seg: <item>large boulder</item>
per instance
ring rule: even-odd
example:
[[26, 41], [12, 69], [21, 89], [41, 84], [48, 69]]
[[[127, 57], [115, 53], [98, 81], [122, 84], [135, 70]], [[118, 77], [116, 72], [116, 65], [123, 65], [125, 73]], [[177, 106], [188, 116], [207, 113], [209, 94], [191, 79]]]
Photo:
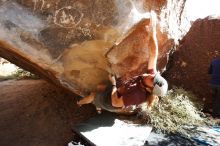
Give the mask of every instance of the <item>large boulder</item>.
[[170, 84], [178, 86], [181, 86], [197, 95], [201, 100], [205, 101], [207, 109], [211, 106], [212, 98], [211, 90], [208, 84], [209, 77], [208, 70], [211, 60], [216, 57], [220, 57], [220, 40], [219, 42], [220, 34], [220, 21], [219, 17], [211, 17], [211, 16], [204, 19], [199, 19], [195, 21], [189, 31], [186, 35], [180, 42], [180, 44], [177, 50], [173, 55], [172, 60], [169, 68], [166, 72], [166, 76], [168, 79]]
[[[133, 68], [146, 64], [147, 58], [146, 36], [143, 32], [149, 24], [149, 13], [152, 9], [157, 13], [158, 21], [157, 30], [157, 34], [160, 51], [158, 63], [158, 69], [162, 71], [165, 67], [167, 62], [167, 57], [172, 47], [186, 32], [187, 28], [181, 27], [183, 22], [185, 22], [184, 11], [185, 0], [161, 0], [157, 1], [139, 0], [78, 0], [74, 1], [58, 0], [4, 0], [0, 0], [0, 56], [23, 68], [41, 76], [47, 79], [55, 84], [66, 88], [82, 96], [87, 94], [94, 89], [97, 84], [106, 80], [109, 72], [115, 72], [120, 73], [119, 76], [123, 76], [124, 71], [122, 67], [112, 71], [111, 65], [111, 61], [115, 56], [110, 56], [106, 57], [106, 53], [115, 50], [113, 46], [117, 45], [121, 47], [116, 47], [119, 52], [123, 49], [123, 53], [130, 52], [128, 58], [132, 58], [137, 48], [146, 53], [139, 54], [141, 59], [137, 62], [130, 64], [129, 68]], [[132, 70], [132, 74], [138, 74], [145, 71], [144, 68], [141, 70]], [[125, 40], [133, 40], [138, 38], [139, 45], [134, 46], [134, 41], [129, 42]]]

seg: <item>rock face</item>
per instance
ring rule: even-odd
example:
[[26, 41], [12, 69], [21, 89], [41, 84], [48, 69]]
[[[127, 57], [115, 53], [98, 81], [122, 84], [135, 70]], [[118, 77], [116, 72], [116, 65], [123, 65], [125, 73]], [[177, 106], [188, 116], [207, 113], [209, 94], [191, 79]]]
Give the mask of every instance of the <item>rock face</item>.
[[166, 75], [169, 81], [169, 83], [177, 86], [181, 86], [191, 91], [197, 95], [201, 100], [205, 100], [206, 106], [208, 107], [211, 105], [212, 99], [210, 87], [208, 86], [208, 82], [209, 78], [208, 71], [209, 65], [212, 59], [216, 57], [220, 57], [220, 40], [219, 42], [220, 34], [220, 19], [215, 17], [208, 17], [204, 19], [199, 19], [195, 21], [187, 34], [180, 43], [178, 50], [174, 53], [172, 61], [170, 65], [170, 69], [167, 70]]
[[[157, 13], [159, 21], [157, 28], [158, 43], [160, 47], [160, 54], [158, 64], [158, 69], [162, 70], [165, 66], [167, 62], [167, 54], [172, 48], [176, 39], [179, 39], [185, 32], [185, 28], [181, 28], [182, 22], [184, 22], [184, 8], [185, 0], [161, 0], [157, 1], [137, 0], [78, 0], [74, 1], [58, 0], [13, 0], [15, 1], [0, 0], [0, 56], [25, 69], [46, 78], [57, 85], [64, 87], [80, 95], [84, 96], [94, 89], [97, 84], [106, 80], [109, 72], [113, 73], [110, 60], [115, 56], [106, 57], [106, 53], [110, 51], [114, 51], [109, 49], [118, 42], [122, 43], [117, 45], [124, 49], [122, 53], [131, 52], [128, 57], [132, 58], [137, 47], [143, 52], [147, 50], [145, 43], [146, 36], [144, 36], [142, 30], [146, 29], [143, 22], [148, 26], [149, 18], [149, 13], [152, 9]], [[137, 62], [132, 62], [128, 68], [132, 68], [146, 64], [148, 54], [144, 53], [139, 55], [141, 59]], [[130, 47], [134, 42], [125, 42], [119, 40], [134, 39], [135, 37], [140, 39], [139, 42], [141, 42], [136, 48]], [[137, 74], [144, 72], [144, 68], [141, 70], [133, 70], [132, 73]], [[124, 71], [119, 68], [113, 71], [120, 72], [119, 76], [123, 76]], [[170, 27], [171, 22], [174, 27]], [[122, 51], [120, 49], [115, 51]]]

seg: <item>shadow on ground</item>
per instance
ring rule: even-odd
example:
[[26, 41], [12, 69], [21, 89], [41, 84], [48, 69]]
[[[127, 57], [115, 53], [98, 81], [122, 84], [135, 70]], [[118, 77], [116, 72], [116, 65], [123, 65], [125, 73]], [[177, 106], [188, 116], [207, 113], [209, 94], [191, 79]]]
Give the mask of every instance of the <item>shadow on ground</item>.
[[67, 143], [74, 139], [74, 135], [71, 129], [73, 126], [88, 119], [96, 114], [94, 107], [90, 105], [86, 106], [83, 106], [79, 108], [76, 104], [76, 99], [75, 95], [65, 92], [61, 89], [57, 88], [43, 80], [9, 80], [5, 81], [1, 81], [0, 85], [0, 145], [3, 146], [62, 146], [67, 145]]

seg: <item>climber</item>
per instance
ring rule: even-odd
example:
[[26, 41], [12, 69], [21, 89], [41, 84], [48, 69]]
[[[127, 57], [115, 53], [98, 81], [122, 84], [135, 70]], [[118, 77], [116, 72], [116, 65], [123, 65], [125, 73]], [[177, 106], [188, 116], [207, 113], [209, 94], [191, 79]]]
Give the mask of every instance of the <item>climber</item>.
[[212, 88], [214, 93], [213, 95], [214, 99], [213, 106], [213, 116], [216, 117], [220, 118], [220, 58], [216, 59], [214, 59], [211, 61], [208, 73], [211, 75], [211, 79], [209, 80], [209, 84]]
[[98, 84], [96, 92], [92, 92], [89, 96], [85, 97], [78, 102], [78, 105], [86, 104], [91, 102], [96, 105], [96, 107], [110, 111], [115, 112], [119, 111], [130, 106], [137, 106], [142, 103], [147, 102], [148, 109], [150, 109], [153, 103], [157, 96], [163, 96], [166, 94], [168, 87], [167, 81], [160, 75], [156, 68], [158, 55], [158, 47], [156, 35], [156, 14], [154, 14], [154, 17], [151, 17], [150, 22], [151, 20], [150, 27], [146, 27], [149, 33], [148, 34], [149, 39], [148, 46], [149, 55], [148, 64], [148, 70], [144, 74], [137, 76], [133, 77], [127, 81], [123, 81], [119, 78], [116, 79], [115, 76], [109, 75], [109, 79], [111, 83], [110, 85]]

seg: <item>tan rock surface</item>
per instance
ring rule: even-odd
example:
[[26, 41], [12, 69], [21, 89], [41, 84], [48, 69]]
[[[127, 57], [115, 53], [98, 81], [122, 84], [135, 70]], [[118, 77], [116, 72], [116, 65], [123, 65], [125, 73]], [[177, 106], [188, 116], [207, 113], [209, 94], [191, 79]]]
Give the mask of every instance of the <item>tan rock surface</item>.
[[[126, 38], [125, 36], [135, 24], [139, 24], [133, 30], [134, 36], [128, 36], [131, 41], [136, 35], [140, 43], [137, 47], [140, 51], [145, 53], [139, 55], [135, 54], [135, 50], [131, 47], [134, 42], [127, 42], [120, 45], [124, 53], [130, 52], [128, 58], [140, 57], [137, 65], [132, 60], [132, 65], [139, 66], [146, 63], [146, 58], [145, 37], [143, 34], [141, 24], [143, 17], [146, 21], [149, 17], [149, 10], [155, 10], [158, 16], [158, 40], [161, 45], [160, 50], [160, 56], [158, 68], [161, 70], [165, 67], [167, 60], [167, 54], [174, 44], [173, 39], [175, 41], [180, 38], [184, 33], [185, 28], [181, 27], [183, 20], [185, 0], [163, 0], [159, 1], [131, 0], [79, 0], [75, 1], [55, 0], [20, 0], [10, 1], [0, 0], [0, 56], [23, 68], [39, 75], [47, 79], [55, 84], [66, 88], [82, 96], [94, 89], [96, 84], [107, 79], [107, 74], [112, 71], [110, 64], [111, 57], [107, 59], [105, 53], [117, 42], [122, 38]], [[136, 67], [130, 65], [131, 71], [137, 74], [141, 71]], [[121, 72], [123, 76], [125, 71], [119, 69], [112, 72]], [[172, 27], [168, 24], [172, 23]]]

